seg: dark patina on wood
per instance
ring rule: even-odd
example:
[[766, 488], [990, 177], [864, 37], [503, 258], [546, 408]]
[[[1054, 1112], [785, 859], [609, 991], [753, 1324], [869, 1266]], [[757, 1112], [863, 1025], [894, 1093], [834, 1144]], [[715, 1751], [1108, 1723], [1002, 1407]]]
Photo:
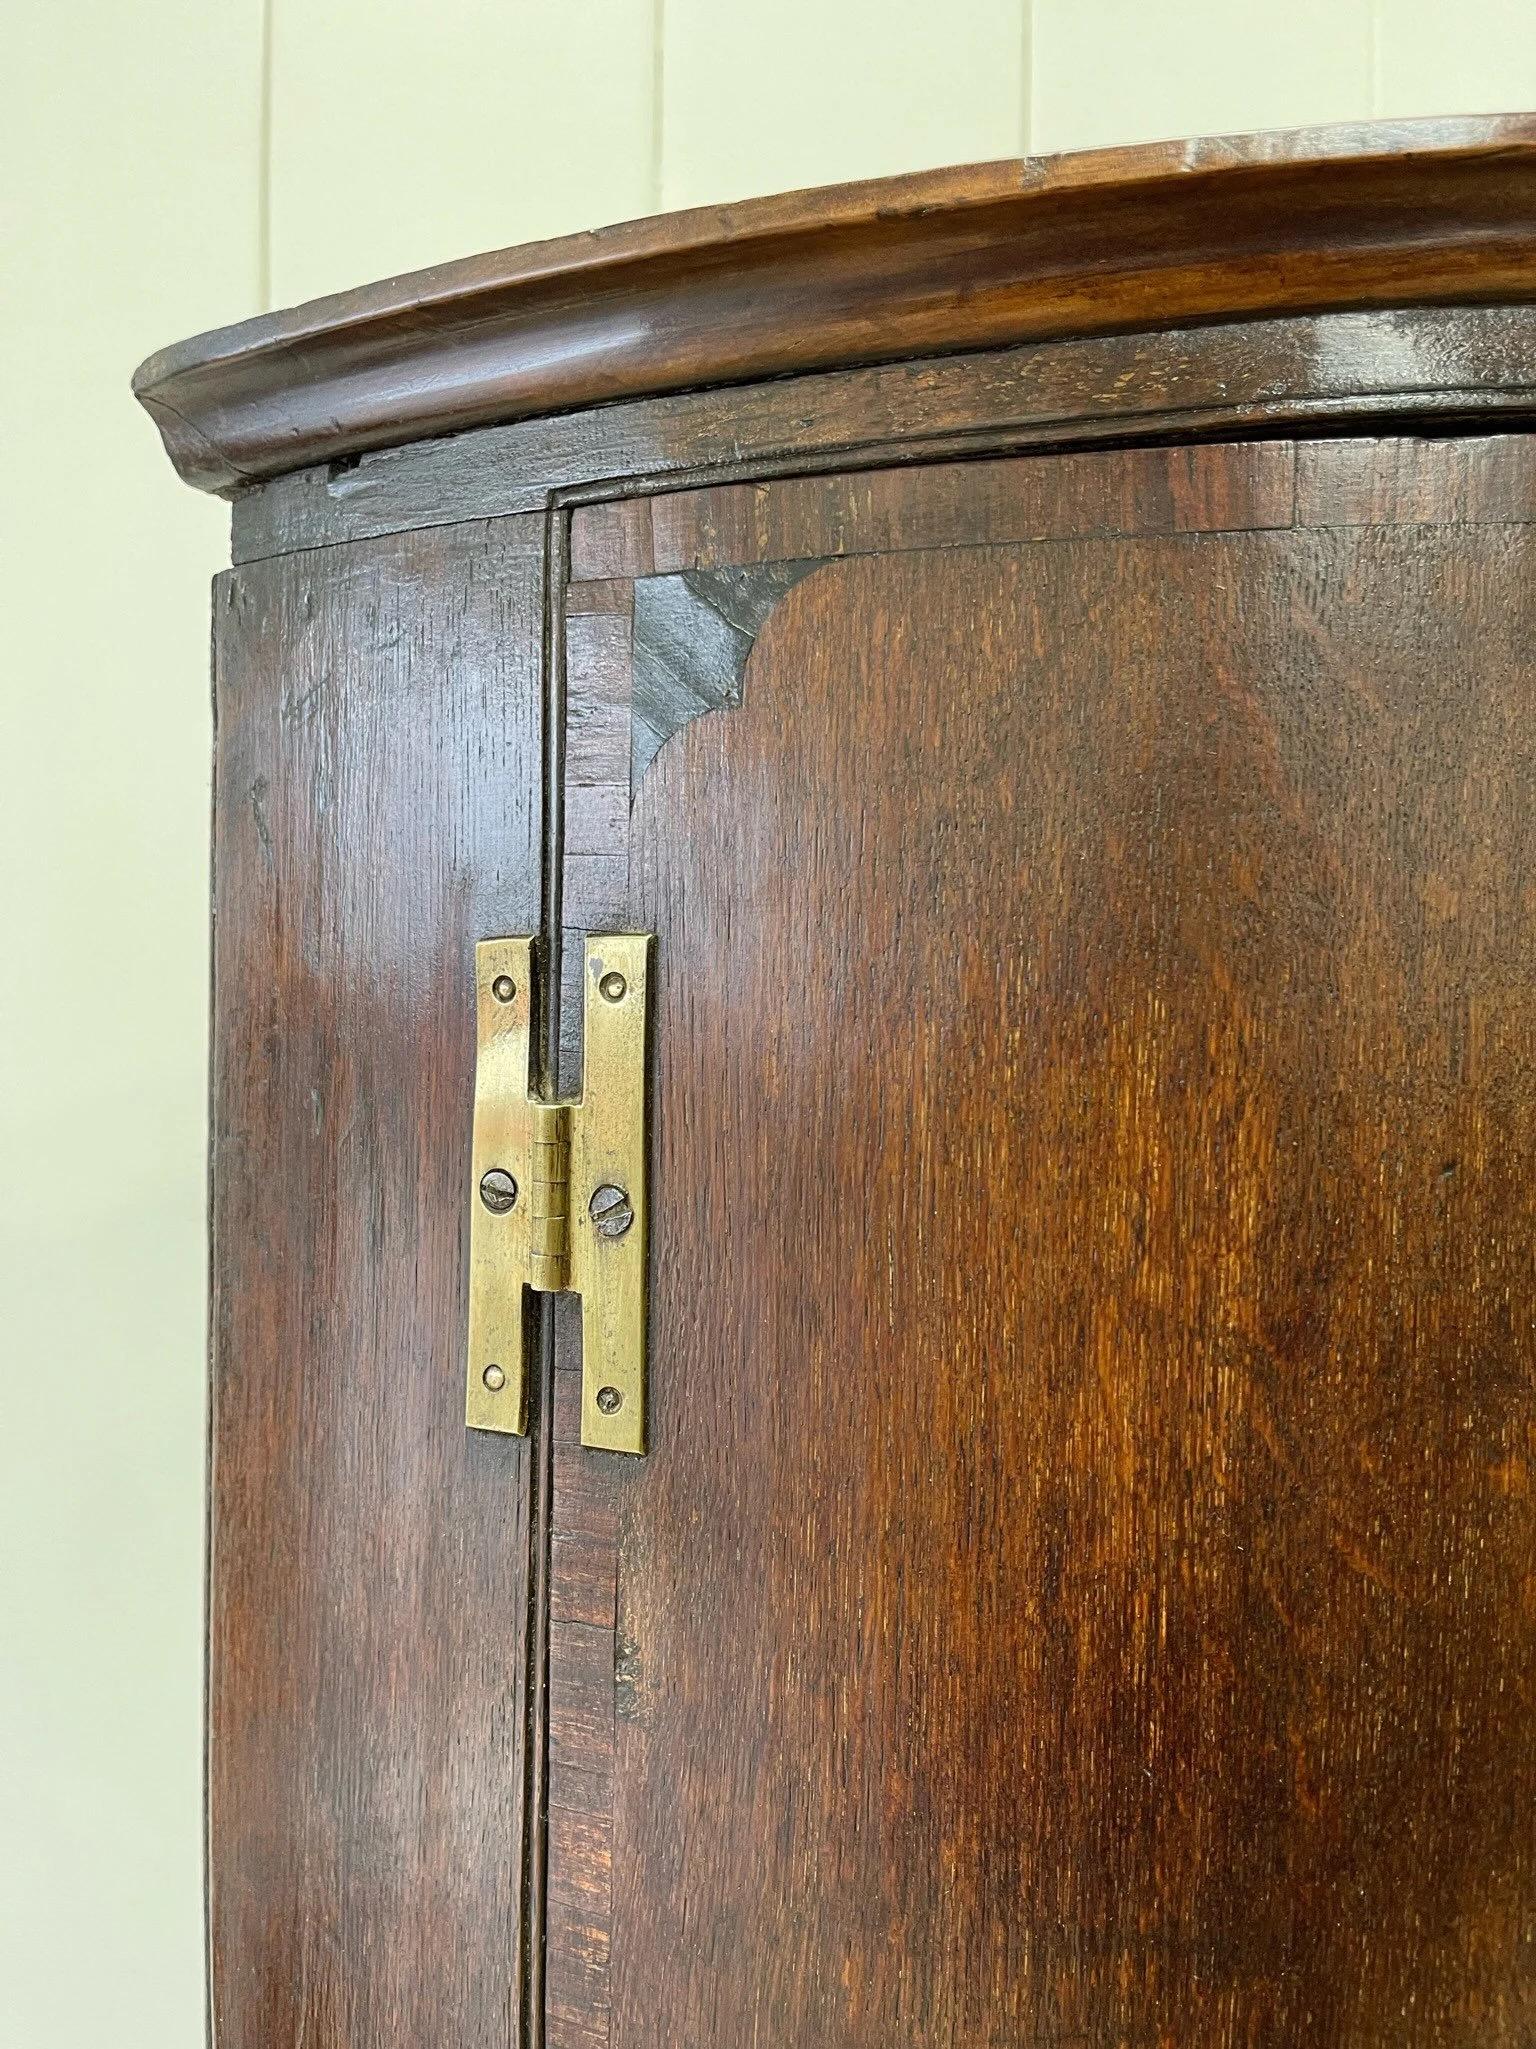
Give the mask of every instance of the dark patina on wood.
[[410, 440], [647, 393], [1026, 341], [1286, 313], [1536, 298], [1536, 122], [1524, 116], [1342, 128], [1170, 144], [943, 171], [696, 211], [467, 260], [192, 339], [147, 360], [134, 383], [184, 477], [213, 491]]
[[637, 490], [673, 490], [724, 478], [744, 479], [1133, 440], [1154, 441], [1326, 429], [1341, 434], [1419, 423], [1425, 431], [1468, 430], [1536, 419], [1536, 332], [1523, 309], [1492, 306], [1321, 315], [1077, 340], [794, 378], [786, 382], [640, 399], [587, 412], [491, 427], [456, 438], [411, 444], [289, 474], [235, 498], [231, 522], [236, 561], [420, 526], [605, 499], [621, 514]]
[[[1529, 118], [1138, 151], [794, 198], [482, 260], [184, 345], [146, 368], [147, 395], [188, 473], [237, 497], [234, 571], [219, 589], [209, 1871], [215, 2016], [223, 2043], [429, 2041], [555, 2049], [1116, 2041], [1146, 2049], [1521, 2049], [1536, 2036], [1536, 1797], [1530, 1151], [1536, 1137], [1529, 718], [1536, 399]], [[568, 1302], [539, 1315], [545, 1366], [526, 1446], [466, 1437], [458, 1420], [473, 940], [537, 927], [550, 957], [573, 975], [585, 929], [657, 930], [651, 1457], [605, 1460], [578, 1444], [579, 1339]], [[574, 1000], [548, 1019], [552, 1080], [579, 1085]]]
[[759, 630], [776, 602], [813, 564], [777, 562], [684, 572], [645, 580], [636, 586], [633, 611], [633, 654], [631, 800], [661, 746], [695, 716], [739, 701], [742, 676]]
[[462, 1377], [463, 1203], [471, 1136], [463, 1077], [474, 1068], [473, 938], [508, 927], [533, 930], [539, 917], [542, 523], [518, 519], [363, 543], [316, 564], [300, 557], [230, 573], [216, 592], [217, 709], [212, 1130], [213, 1273], [208, 1756], [210, 1933], [214, 2023], [223, 2049], [299, 2041], [503, 2044], [522, 1997], [528, 1632], [534, 1499], [528, 1447], [466, 1431], [452, 1401]]
[[[550, 2044], [816, 2040], [848, 2049], [1044, 2040], [1206, 2045], [1524, 2044], [1536, 2019], [1536, 1730], [1530, 1262], [1536, 1231], [1523, 1166], [1536, 1135], [1536, 927], [1529, 906], [1534, 457], [1523, 439], [1142, 451], [689, 493], [636, 512], [577, 514], [574, 561], [722, 565], [825, 552], [761, 627], [737, 708], [689, 724], [658, 759], [610, 843], [596, 915], [642, 918], [659, 933], [653, 1458], [631, 1469], [556, 1451], [553, 1525], [571, 1619], [550, 1633], [563, 1808], [551, 1821], [551, 1892], [585, 1904], [549, 1925]], [[574, 616], [623, 616], [613, 579], [571, 586]]]

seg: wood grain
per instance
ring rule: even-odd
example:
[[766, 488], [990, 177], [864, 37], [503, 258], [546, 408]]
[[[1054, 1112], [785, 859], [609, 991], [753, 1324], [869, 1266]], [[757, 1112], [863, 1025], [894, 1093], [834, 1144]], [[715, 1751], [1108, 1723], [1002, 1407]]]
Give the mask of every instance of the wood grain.
[[[1241, 322], [1158, 333], [1097, 337], [653, 398], [398, 447], [282, 476], [237, 498], [231, 516], [236, 561], [419, 526], [544, 508], [549, 502], [656, 486], [844, 469], [1112, 440], [1241, 435], [1322, 425], [1342, 434], [1385, 423], [1498, 423], [1536, 418], [1536, 323], [1524, 307], [1471, 306]], [[639, 559], [621, 573], [647, 573]]]
[[216, 590], [217, 786], [213, 1127], [214, 1327], [209, 1734], [210, 1880], [214, 2020], [221, 2049], [454, 2042], [483, 2049], [520, 2042], [527, 1628], [530, 1448], [462, 1427], [463, 1207], [474, 1052], [472, 941], [485, 933], [536, 929], [540, 910], [542, 522], [514, 520], [339, 549], [234, 572]]
[[148, 359], [134, 382], [182, 476], [213, 491], [384, 446], [636, 395], [1029, 341], [1289, 313], [1536, 299], [1536, 119], [1504, 116], [1177, 143], [935, 172], [696, 211], [451, 264], [195, 338]]
[[551, 1512], [548, 1888], [545, 1930], [545, 2038], [547, 2049], [593, 2049], [608, 2039], [611, 1914], [613, 1765], [616, 1715], [616, 1530], [603, 1463], [581, 1449], [580, 1317], [574, 1299], [564, 1299], [557, 1313], [558, 1348], [565, 1363], [555, 1375], [553, 1506]]
[[[561, 868], [564, 917], [569, 925], [593, 929], [618, 929], [618, 921], [605, 916], [604, 906], [622, 902], [627, 879], [614, 863], [627, 844], [632, 736], [633, 650], [633, 583], [587, 587], [622, 594], [597, 611], [568, 609], [565, 631], [564, 855]], [[572, 1004], [562, 1006], [562, 1020], [579, 1039], [582, 983], [579, 975], [571, 987]]]
[[[562, 1768], [597, 1826], [551, 1852], [551, 1898], [571, 1874], [603, 1981], [582, 1995], [575, 1935], [552, 1940], [566, 1994], [550, 2038], [588, 2044], [1071, 2042], [1419, 2049], [1525, 2044], [1536, 2030], [1536, 1651], [1531, 1149], [1536, 1129], [1532, 539], [1522, 520], [1536, 460], [1521, 440], [1459, 458], [1432, 444], [1298, 452], [1304, 526], [1221, 532], [1148, 531], [995, 543], [978, 488], [978, 540], [830, 559], [782, 597], [748, 663], [741, 706], [693, 721], [662, 749], [637, 793], [626, 854], [627, 916], [658, 931], [651, 1456], [641, 1463], [556, 1455], [554, 1545], [579, 1540], [570, 1640], [551, 1638], [551, 1679], [572, 1689]], [[1272, 451], [1203, 449], [1188, 476], [1198, 503], [1253, 504]], [[891, 532], [927, 536], [954, 483], [913, 472], [890, 490]], [[833, 557], [856, 484], [827, 480], [821, 537], [802, 485], [792, 505], [796, 546]], [[1078, 478], [1086, 510], [1112, 499], [1108, 477]]]
[[[571, 516], [570, 576], [565, 596], [569, 641], [564, 857], [566, 923], [577, 930], [621, 926], [629, 915], [629, 806], [663, 734], [640, 739], [635, 709], [635, 610], [690, 617], [691, 593], [667, 594], [698, 571], [748, 574], [760, 565], [813, 562], [844, 555], [1074, 538], [1362, 525], [1380, 521], [1441, 524], [1528, 523], [1536, 513], [1536, 474], [1525, 438], [1507, 435], [1252, 443], [1223, 461], [1201, 445], [1077, 452], [1052, 459], [990, 461], [773, 480], [577, 506]], [[760, 604], [716, 697], [739, 695], [740, 668], [762, 612]], [[708, 633], [689, 628], [686, 651], [694, 659], [707, 647]]]
[[1295, 516], [1295, 448], [1289, 441], [1254, 445], [1242, 466], [1212, 464], [1198, 447], [1162, 447], [1067, 456], [1055, 461], [999, 461], [933, 466], [917, 477], [900, 468], [708, 488], [575, 508], [571, 521], [571, 581], [619, 575], [618, 560], [643, 564], [628, 571], [635, 578], [788, 560], [1095, 534], [1182, 532], [1289, 527]]
[[571, 515], [571, 612], [622, 600], [584, 594], [587, 579], [645, 579], [699, 570], [856, 554], [1098, 535], [1180, 533], [1379, 523], [1526, 523], [1536, 516], [1536, 484], [1525, 439], [1508, 434], [1429, 439], [1394, 436], [1250, 444], [1241, 463], [1214, 463], [1199, 445], [1075, 453], [1053, 461], [1005, 460], [850, 472], [838, 477], [787, 478], [578, 505]]
[[[795, 196], [476, 261], [182, 345], [139, 379], [183, 473], [236, 499], [236, 574], [220, 586], [210, 1789], [214, 2010], [222, 2049], [427, 2042], [582, 2049], [1111, 2042], [1153, 2049], [1514, 2049], [1536, 2038], [1536, 1631], [1529, 1158], [1536, 1103], [1530, 439], [1536, 392], [1536, 126], [1529, 118], [1139, 150]], [[651, 1458], [606, 1460], [580, 1448], [575, 1305], [551, 1304], [552, 1376], [530, 1446], [464, 1434], [458, 1399], [473, 938], [556, 923], [658, 931]], [[579, 1087], [579, 948], [566, 945], [558, 1080]]]
[[1536, 518], [1536, 468], [1531, 461], [1529, 440], [1517, 434], [1411, 441], [1395, 437], [1309, 443], [1297, 451], [1296, 520], [1301, 525], [1398, 523], [1460, 524], [1529, 523]]

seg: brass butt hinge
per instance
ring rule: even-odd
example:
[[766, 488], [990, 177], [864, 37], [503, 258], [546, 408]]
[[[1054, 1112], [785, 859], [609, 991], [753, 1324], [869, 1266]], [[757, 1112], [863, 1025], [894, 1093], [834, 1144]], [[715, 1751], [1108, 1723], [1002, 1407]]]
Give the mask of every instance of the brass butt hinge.
[[645, 1443], [646, 1073], [648, 935], [589, 936], [586, 948], [583, 1087], [576, 1100], [549, 1103], [534, 1093], [532, 1063], [534, 942], [527, 937], [484, 940], [476, 948], [478, 1044], [472, 1150], [466, 1422], [470, 1428], [519, 1435], [527, 1429], [528, 1380], [526, 1292], [574, 1292], [581, 1297], [583, 1345], [581, 1442], [593, 1448], [641, 1454]]

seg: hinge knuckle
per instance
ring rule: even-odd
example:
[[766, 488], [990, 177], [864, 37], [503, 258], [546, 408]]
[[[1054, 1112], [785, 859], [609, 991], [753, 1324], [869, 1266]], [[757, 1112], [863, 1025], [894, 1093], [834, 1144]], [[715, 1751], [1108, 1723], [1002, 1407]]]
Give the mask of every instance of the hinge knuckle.
[[570, 1246], [571, 1105], [536, 1102], [532, 1107], [532, 1165], [530, 1199], [529, 1285], [539, 1292], [561, 1293], [568, 1285]]

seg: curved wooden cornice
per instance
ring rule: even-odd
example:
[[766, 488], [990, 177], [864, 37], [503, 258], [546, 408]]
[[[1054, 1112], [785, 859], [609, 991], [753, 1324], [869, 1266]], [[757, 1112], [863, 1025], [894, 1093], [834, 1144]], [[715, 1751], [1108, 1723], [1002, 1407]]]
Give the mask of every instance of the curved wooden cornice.
[[1536, 115], [1342, 128], [1145, 147], [971, 167], [696, 210], [452, 263], [202, 335], [151, 356], [133, 380], [180, 474], [213, 492], [372, 449], [624, 397], [1007, 344], [1288, 313], [1536, 300]]

